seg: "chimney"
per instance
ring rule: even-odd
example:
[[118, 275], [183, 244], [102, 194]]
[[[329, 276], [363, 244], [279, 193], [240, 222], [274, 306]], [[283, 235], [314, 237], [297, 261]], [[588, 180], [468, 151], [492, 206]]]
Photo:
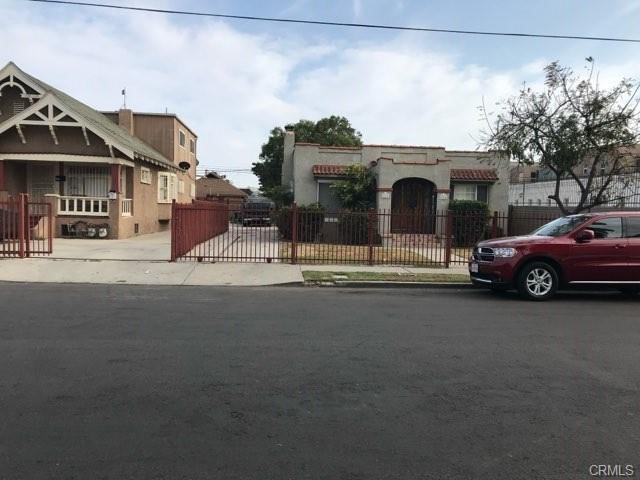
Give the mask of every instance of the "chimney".
[[132, 110], [123, 108], [119, 110], [118, 115], [118, 125], [129, 133], [129, 134], [134, 135], [134, 127], [133, 114]]

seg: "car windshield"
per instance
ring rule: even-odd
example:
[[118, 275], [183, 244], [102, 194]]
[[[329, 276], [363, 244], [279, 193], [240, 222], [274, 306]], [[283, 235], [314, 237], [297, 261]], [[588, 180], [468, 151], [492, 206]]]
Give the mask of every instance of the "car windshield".
[[568, 233], [586, 221], [590, 218], [588, 215], [573, 215], [571, 216], [561, 217], [539, 228], [532, 233], [532, 235], [557, 237]]

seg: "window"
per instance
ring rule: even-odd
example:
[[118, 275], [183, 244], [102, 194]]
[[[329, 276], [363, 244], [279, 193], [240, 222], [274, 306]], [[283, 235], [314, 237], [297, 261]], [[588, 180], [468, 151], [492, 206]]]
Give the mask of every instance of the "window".
[[183, 194], [184, 194], [184, 182], [183, 180], [179, 180], [178, 183], [178, 193]]
[[181, 147], [185, 147], [186, 141], [186, 137], [185, 133], [181, 130], [179, 130], [179, 144]]
[[190, 192], [190, 196], [194, 198], [196, 197], [196, 188], [195, 184], [192, 183], [190, 187], [191, 187]]
[[158, 203], [166, 203], [170, 202], [169, 185], [169, 174], [160, 172], [158, 175]]
[[108, 167], [93, 167], [70, 165], [65, 165], [65, 194], [69, 196], [107, 197], [111, 183], [111, 175]]
[[149, 168], [143, 167], [142, 166], [140, 173], [140, 182], [146, 184], [151, 184], [151, 172]]
[[173, 199], [177, 199], [177, 194], [178, 184], [176, 175], [171, 173], [163, 172], [158, 172], [158, 203], [171, 203]]
[[596, 239], [603, 239], [622, 238], [622, 219], [619, 217], [613, 217], [611, 218], [606, 218], [594, 221], [588, 228], [594, 231]]
[[332, 182], [324, 181], [318, 181], [318, 193], [317, 197], [318, 203], [325, 207], [328, 212], [335, 212], [341, 209], [341, 205], [334, 192], [331, 188]]
[[196, 144], [195, 139], [190, 139], [190, 152], [193, 154], [197, 153], [196, 152]]
[[481, 201], [487, 203], [488, 201], [488, 186], [481, 184], [456, 184], [452, 186], [453, 188], [453, 199], [458, 200], [468, 200]]
[[636, 238], [640, 239], [640, 217], [628, 217], [626, 221], [626, 226], [625, 237], [630, 238]]

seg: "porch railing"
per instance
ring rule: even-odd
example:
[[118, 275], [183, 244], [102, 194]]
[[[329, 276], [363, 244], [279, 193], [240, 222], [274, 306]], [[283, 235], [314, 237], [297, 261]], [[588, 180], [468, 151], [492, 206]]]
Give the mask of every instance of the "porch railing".
[[132, 215], [133, 205], [133, 200], [131, 199], [124, 199], [122, 200], [121, 209], [121, 216], [126, 217], [126, 216], [130, 216]]
[[102, 197], [83, 197], [61, 196], [59, 199], [59, 203], [58, 214], [63, 215], [99, 216], [109, 216], [109, 202], [108, 198]]

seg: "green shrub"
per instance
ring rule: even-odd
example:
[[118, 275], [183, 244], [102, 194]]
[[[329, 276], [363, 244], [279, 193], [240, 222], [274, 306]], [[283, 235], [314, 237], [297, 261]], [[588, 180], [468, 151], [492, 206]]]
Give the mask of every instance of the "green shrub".
[[487, 204], [481, 201], [461, 200], [452, 200], [449, 204], [449, 210], [453, 213], [452, 231], [454, 246], [459, 247], [466, 247], [474, 245], [486, 236], [488, 229], [489, 213]]
[[[367, 245], [369, 242], [369, 213], [365, 211], [358, 211], [354, 212], [346, 212], [338, 217], [338, 239], [339, 243], [347, 245]], [[377, 225], [374, 224], [371, 232], [373, 236], [372, 242], [376, 245], [381, 244], [381, 238], [378, 232]], [[374, 223], [377, 221], [374, 219]]]
[[[298, 207], [297, 236], [296, 240], [300, 242], [314, 242], [321, 232], [323, 227], [326, 210], [324, 207], [318, 204], [310, 204], [312, 205]], [[292, 240], [292, 226], [293, 214], [292, 207], [282, 207], [277, 211], [275, 222], [283, 239], [288, 240]]]

